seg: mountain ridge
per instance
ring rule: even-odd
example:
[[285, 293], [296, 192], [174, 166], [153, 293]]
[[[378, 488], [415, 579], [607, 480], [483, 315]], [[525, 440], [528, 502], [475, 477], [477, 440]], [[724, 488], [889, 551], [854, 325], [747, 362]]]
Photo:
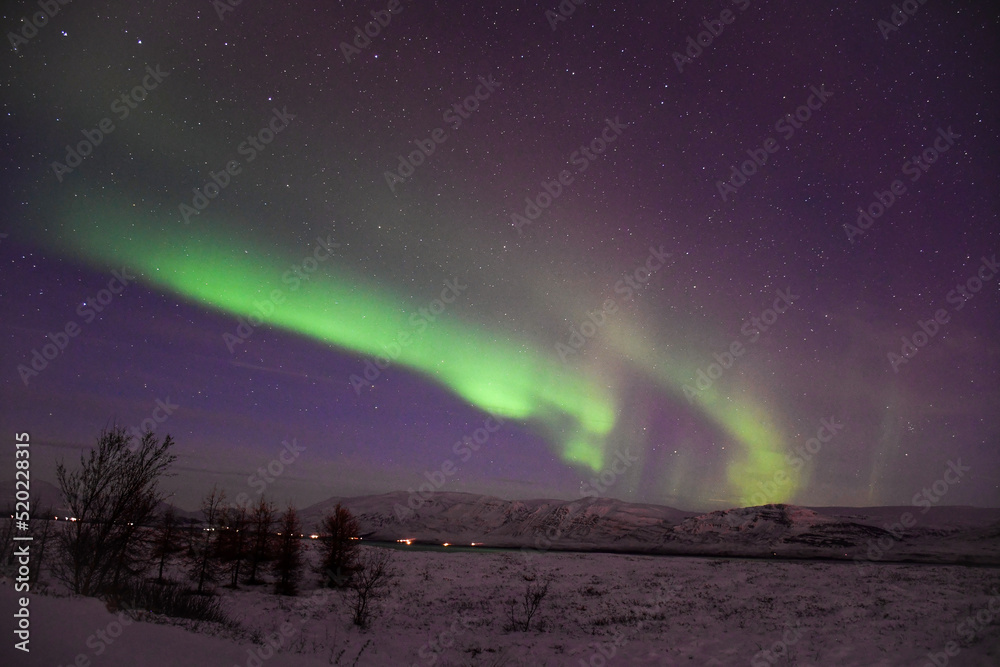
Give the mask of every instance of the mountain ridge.
[[978, 508], [967, 506], [934, 506], [925, 513], [916, 507], [829, 508], [800, 506], [780, 503], [699, 513], [658, 505], [634, 503], [608, 498], [510, 500], [462, 492], [438, 492], [424, 499], [410, 493], [396, 492], [358, 497], [333, 497], [300, 510], [304, 526], [314, 525], [339, 502], [358, 518], [365, 539], [388, 542], [408, 541], [431, 544], [474, 544], [489, 547], [576, 551], [616, 551], [633, 553], [881, 560], [1000, 564], [1000, 508]]
[[[720, 556], [819, 558], [995, 564], [1000, 565], [1000, 509], [966, 506], [810, 507], [780, 503], [699, 513], [666, 506], [600, 497], [584, 497], [574, 500], [543, 499], [512, 500], [465, 492], [436, 492], [423, 497], [405, 491], [349, 497], [335, 496], [298, 510], [305, 533], [316, 531], [322, 518], [339, 502], [360, 520], [362, 539], [383, 542], [408, 542], [526, 549]], [[57, 486], [36, 480], [32, 485], [33, 497], [41, 497], [41, 507], [51, 506], [61, 515]], [[0, 497], [8, 497], [13, 508], [13, 483], [0, 483]], [[180, 517], [198, 519], [200, 513], [175, 509]]]

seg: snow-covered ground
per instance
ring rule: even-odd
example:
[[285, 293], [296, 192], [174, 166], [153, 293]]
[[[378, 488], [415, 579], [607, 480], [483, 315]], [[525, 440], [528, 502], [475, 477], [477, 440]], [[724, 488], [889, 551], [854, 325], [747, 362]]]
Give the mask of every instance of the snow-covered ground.
[[[274, 665], [809, 665], [935, 665], [973, 665], [1000, 665], [1000, 569], [957, 566], [869, 563], [863, 569], [850, 562], [803, 562], [542, 552], [529, 561], [516, 552], [460, 552], [395, 550], [393, 564], [397, 577], [370, 631], [355, 628], [343, 592], [316, 590], [314, 574], [307, 575], [300, 597], [282, 598], [270, 594], [270, 587], [218, 589], [225, 609], [244, 628], [237, 633], [215, 626], [155, 618], [130, 619], [110, 612], [98, 599], [31, 594], [31, 654], [13, 651], [11, 610], [17, 608], [10, 579], [0, 585], [5, 630], [1, 664], [94, 667], [184, 665], [253, 666]], [[552, 579], [530, 631], [507, 631], [507, 600], [522, 595], [526, 585]], [[278, 647], [272, 656], [266, 645], [269, 637]]]

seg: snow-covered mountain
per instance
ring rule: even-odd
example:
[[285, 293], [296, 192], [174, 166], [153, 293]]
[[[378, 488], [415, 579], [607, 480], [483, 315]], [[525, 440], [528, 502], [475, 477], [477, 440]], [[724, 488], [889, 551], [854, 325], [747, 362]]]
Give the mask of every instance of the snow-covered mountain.
[[[1000, 563], [1000, 509], [959, 506], [907, 507], [803, 507], [779, 504], [716, 511], [702, 514], [659, 505], [633, 503], [607, 498], [512, 500], [460, 492], [437, 492], [425, 499], [402, 492], [357, 497], [335, 497], [300, 510], [304, 531], [315, 531], [321, 519], [339, 502], [359, 518], [365, 539], [383, 541], [411, 540], [420, 543], [496, 547], [671, 554], [694, 554], [738, 556], [856, 558], [871, 560]], [[41, 498], [40, 506], [63, 512], [58, 488], [38, 480], [32, 484], [32, 495]], [[12, 482], [0, 483], [0, 497], [14, 498]], [[200, 513], [176, 510], [180, 518], [200, 518]]]
[[560, 549], [591, 548], [595, 545], [611, 545], [623, 541], [637, 544], [653, 541], [692, 513], [663, 506], [639, 504], [604, 498], [589, 498], [573, 501], [551, 500], [505, 500], [495, 497], [456, 492], [437, 492], [419, 504], [407, 494], [402, 492], [352, 498], [332, 498], [302, 510], [303, 526], [314, 526], [338, 501], [359, 518], [366, 538], [378, 540], [410, 539], [435, 543], [449, 542], [456, 543], [488, 542], [490, 546], [536, 546], [536, 540], [555, 541]]
[[933, 507], [925, 513], [914, 507], [840, 508], [807, 508], [784, 504], [732, 509], [699, 514], [664, 506], [631, 503], [607, 498], [585, 498], [573, 501], [551, 500], [508, 501], [494, 497], [463, 493], [436, 493], [419, 504], [404, 492], [352, 498], [332, 498], [302, 510], [303, 526], [313, 528], [338, 501], [358, 517], [365, 539], [385, 541], [410, 540], [420, 542], [545, 549], [746, 556], [856, 558], [868, 560], [905, 560], [1000, 563], [1000, 509], [961, 507]]

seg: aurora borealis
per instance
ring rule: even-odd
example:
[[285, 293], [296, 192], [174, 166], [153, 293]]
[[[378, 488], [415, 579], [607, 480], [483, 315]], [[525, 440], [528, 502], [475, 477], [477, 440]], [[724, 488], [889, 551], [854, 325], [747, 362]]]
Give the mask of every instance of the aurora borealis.
[[[979, 5], [927, 6], [894, 32], [879, 28], [893, 10], [857, 2], [836, 10], [779, 3], [585, 3], [554, 23], [544, 2], [473, 8], [449, 2], [404, 3], [379, 23], [384, 4], [301, 2], [276, 9], [247, 0], [219, 16], [212, 3], [158, 2], [148, 7], [69, 4], [4, 58], [6, 210], [0, 232], [2, 367], [0, 423], [8, 432], [29, 430], [40, 445], [39, 477], [113, 420], [140, 425], [163, 401], [178, 407], [154, 425], [178, 441], [177, 503], [191, 507], [211, 482], [246, 492], [248, 477], [293, 438], [305, 449], [267, 491], [302, 504], [334, 497], [415, 488], [468, 438], [478, 445], [443, 489], [519, 498], [573, 498], [625, 451], [638, 461], [606, 491], [612, 497], [698, 509], [784, 501], [807, 505], [904, 504], [959, 456], [975, 469], [946, 502], [983, 505], [1000, 503], [1000, 402], [997, 279], [987, 275], [997, 253], [996, 84], [990, 73], [997, 16]], [[5, 9], [5, 31], [14, 29], [34, 5]], [[136, 277], [111, 291], [113, 272]], [[491, 415], [503, 425], [480, 438]], [[711, 22], [731, 5], [733, 21]]]

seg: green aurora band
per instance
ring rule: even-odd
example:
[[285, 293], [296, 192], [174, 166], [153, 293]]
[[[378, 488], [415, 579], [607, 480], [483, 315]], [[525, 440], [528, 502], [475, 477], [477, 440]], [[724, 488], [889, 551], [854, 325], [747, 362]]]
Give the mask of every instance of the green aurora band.
[[[340, 273], [332, 260], [305, 279], [283, 280], [292, 267], [313, 253], [308, 247], [298, 259], [279, 258], [276, 249], [263, 250], [198, 225], [182, 234], [152, 231], [156, 225], [137, 225], [135, 216], [103, 208], [81, 216], [78, 210], [71, 216], [75, 232], [72, 244], [65, 240], [58, 245], [104, 270], [126, 266], [146, 283], [211, 308], [242, 317], [268, 310], [256, 305], [268, 302], [273, 291], [280, 289], [284, 298], [262, 317], [264, 324], [303, 335], [339, 348], [374, 357], [391, 357], [392, 363], [409, 368], [446, 387], [470, 404], [502, 418], [540, 424], [546, 437], [561, 444], [561, 454], [565, 461], [600, 471], [605, 466], [605, 441], [616, 425], [618, 408], [608, 389], [524, 345], [514, 344], [444, 313], [432, 323], [416, 329], [410, 318], [418, 309], [387, 290], [367, 287], [351, 276]], [[409, 334], [409, 345], [397, 345], [401, 333]]]
[[[127, 206], [103, 205], [82, 210], [78, 202], [74, 210], [62, 212], [67, 222], [55, 246], [105, 271], [125, 265], [146, 283], [215, 310], [242, 317], [261, 312], [257, 304], [267, 301], [274, 290], [280, 290], [285, 298], [263, 317], [264, 324], [311, 338], [350, 352], [386, 358], [447, 388], [468, 403], [496, 416], [536, 425], [550, 442], [558, 443], [563, 461], [601, 472], [614, 452], [606, 451], [620, 408], [608, 381], [565, 364], [523, 342], [511, 342], [502, 334], [492, 334], [479, 325], [462, 321], [446, 312], [424, 328], [415, 329], [410, 317], [417, 309], [401, 296], [381, 287], [366, 286], [331, 262], [305, 280], [283, 282], [291, 267], [312, 254], [309, 247], [297, 258], [256, 247], [243, 238], [228, 235], [209, 225], [206, 214], [181, 233], [169, 232], [152, 219], [141, 219]], [[783, 440], [762, 411], [745, 402], [738, 409], [720, 398], [713, 386], [696, 401], [696, 408], [740, 444], [745, 452], [728, 462], [727, 477], [734, 498], [745, 499], [753, 494], [754, 482], [770, 479], [783, 465]], [[668, 368], [648, 369], [635, 362], [635, 368], [671, 394], [683, 398], [682, 386], [695, 376], [693, 363], [671, 363]], [[631, 360], [655, 358], [623, 328], [613, 327], [610, 345]], [[782, 501], [794, 495], [799, 481], [794, 479], [782, 488]], [[409, 333], [409, 345], [395, 345], [401, 332]]]
[[[696, 392], [693, 405], [701, 414], [740, 445], [743, 452], [727, 461], [727, 478], [733, 498], [741, 503], [752, 504], [750, 499], [782, 472], [787, 476], [782, 483], [774, 485], [776, 490], [768, 495], [767, 502], [784, 502], [792, 499], [802, 484], [801, 474], [790, 469], [785, 459], [786, 439], [772, 421], [768, 412], [759, 406], [759, 387], [734, 387], [728, 396], [720, 394], [715, 384]], [[656, 352], [636, 333], [623, 326], [610, 327], [610, 344], [622, 357], [632, 360], [635, 370], [651, 378], [664, 391], [677, 397], [678, 401], [689, 401], [683, 389], [692, 391], [699, 365], [692, 359], [671, 358], [651, 367], [641, 361], [658, 358]], [[734, 377], [728, 384], [733, 385], [738, 382]]]

